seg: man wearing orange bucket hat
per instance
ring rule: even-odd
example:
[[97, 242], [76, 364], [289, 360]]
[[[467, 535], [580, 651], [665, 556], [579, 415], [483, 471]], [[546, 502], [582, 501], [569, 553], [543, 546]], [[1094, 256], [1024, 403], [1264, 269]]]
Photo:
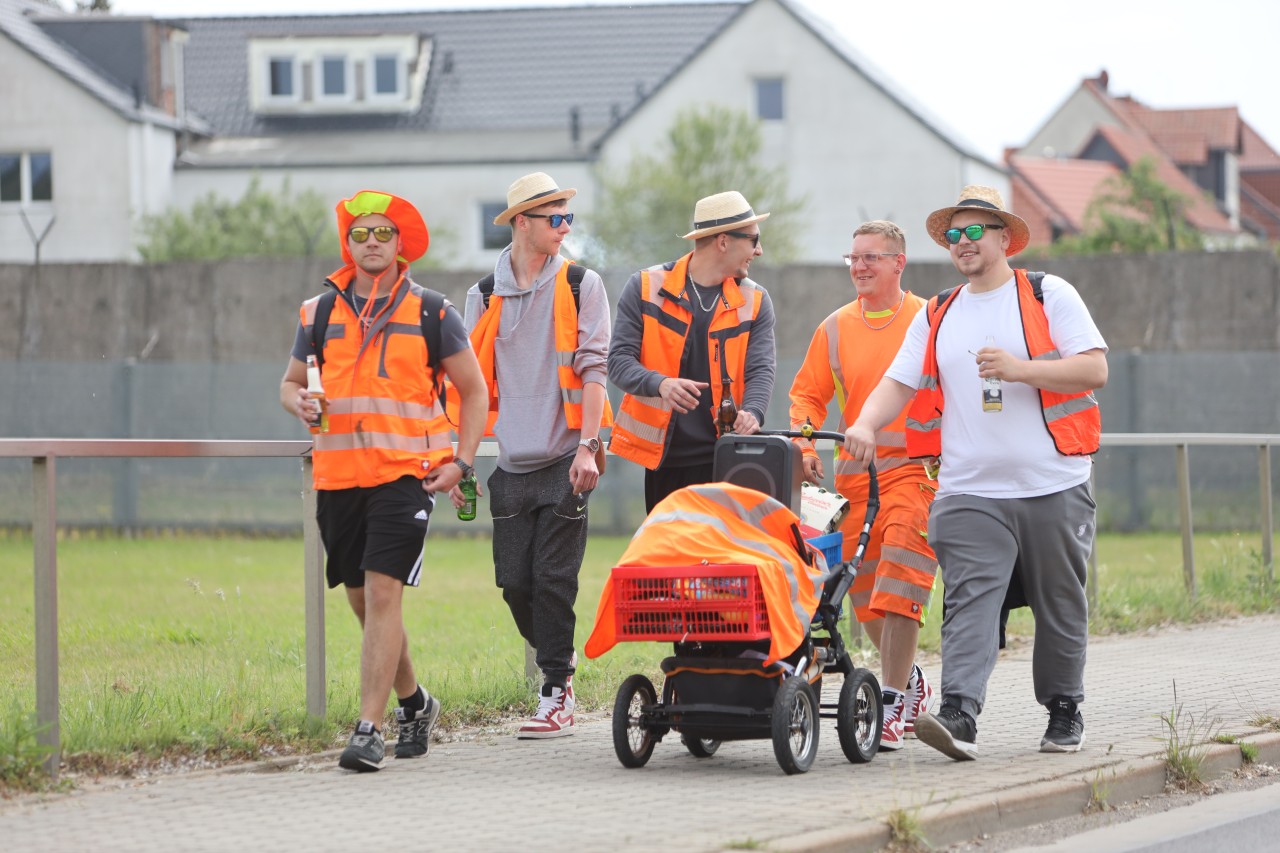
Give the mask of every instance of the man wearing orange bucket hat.
[[[362, 625], [360, 719], [338, 764], [356, 772], [381, 769], [385, 754], [382, 726], [391, 689], [398, 696], [396, 758], [425, 757], [441, 704], [417, 683], [402, 617], [403, 588], [419, 585], [422, 551], [436, 492], [447, 492], [471, 469], [484, 424], [487, 404], [483, 377], [457, 311], [444, 298], [411, 281], [408, 265], [426, 253], [430, 238], [421, 214], [407, 200], [382, 192], [362, 191], [336, 205], [344, 266], [326, 279], [329, 292], [303, 302], [295, 340], [280, 392], [281, 405], [314, 432], [313, 471], [317, 500], [317, 520], [327, 555], [328, 586], [345, 585], [349, 603]], [[458, 450], [452, 447], [438, 372], [448, 376], [460, 397]], [[323, 403], [313, 393], [317, 380], [323, 387]]]

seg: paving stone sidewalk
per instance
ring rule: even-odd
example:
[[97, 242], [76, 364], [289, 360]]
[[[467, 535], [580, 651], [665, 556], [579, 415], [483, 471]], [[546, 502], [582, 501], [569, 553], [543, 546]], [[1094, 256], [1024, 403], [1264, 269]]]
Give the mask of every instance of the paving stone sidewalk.
[[589, 851], [708, 851], [753, 846], [768, 850], [874, 850], [887, 839], [882, 818], [894, 809], [920, 809], [935, 844], [1002, 828], [991, 824], [1020, 811], [1041, 820], [1078, 811], [1092, 781], [1122, 793], [1126, 780], [1153, 775], [1167, 732], [1160, 718], [1178, 704], [1198, 720], [1217, 719], [1223, 733], [1257, 737], [1272, 751], [1280, 750], [1280, 738], [1247, 723], [1260, 713], [1280, 717], [1280, 617], [1266, 616], [1092, 641], [1086, 673], [1086, 749], [1075, 755], [1046, 755], [1037, 751], [1048, 718], [1031, 693], [1030, 646], [1003, 652], [990, 684], [987, 707], [978, 722], [979, 761], [957, 763], [916, 741], [863, 765], [851, 765], [840, 750], [833, 721], [823, 721], [818, 757], [808, 774], [786, 777], [778, 767], [769, 741], [726, 743], [711, 760], [694, 759], [670, 734], [644, 769], [625, 770], [615, 758], [608, 716], [592, 715], [574, 737], [534, 743], [496, 735], [469, 742], [437, 744], [426, 761], [389, 761], [381, 773], [357, 775], [338, 770], [331, 758], [264, 772], [215, 771], [51, 797], [0, 801], [0, 847], [7, 851], [238, 851], [288, 849], [323, 851], [394, 846], [418, 850], [498, 851], [543, 846]]

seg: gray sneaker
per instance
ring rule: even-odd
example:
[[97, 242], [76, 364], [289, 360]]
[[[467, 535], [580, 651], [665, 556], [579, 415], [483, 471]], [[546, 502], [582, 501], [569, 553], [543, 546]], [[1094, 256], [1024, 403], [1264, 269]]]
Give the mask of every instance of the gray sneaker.
[[398, 725], [398, 737], [394, 752], [396, 759], [426, 757], [430, 748], [431, 732], [441, 710], [441, 703], [433, 696], [429, 696], [426, 707], [409, 718], [409, 714], [404, 707], [396, 707], [395, 714]]
[[345, 769], [361, 772], [369, 772], [381, 770], [385, 756], [385, 746], [382, 734], [366, 721], [361, 721], [352, 735], [339, 760], [339, 766]]

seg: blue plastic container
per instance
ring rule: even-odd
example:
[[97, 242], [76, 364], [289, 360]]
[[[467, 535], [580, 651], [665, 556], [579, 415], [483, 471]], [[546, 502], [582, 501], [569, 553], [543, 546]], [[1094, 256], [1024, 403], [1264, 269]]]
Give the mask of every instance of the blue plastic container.
[[843, 532], [837, 531], [805, 540], [811, 545], [823, 553], [829, 568], [841, 562], [844, 536]]

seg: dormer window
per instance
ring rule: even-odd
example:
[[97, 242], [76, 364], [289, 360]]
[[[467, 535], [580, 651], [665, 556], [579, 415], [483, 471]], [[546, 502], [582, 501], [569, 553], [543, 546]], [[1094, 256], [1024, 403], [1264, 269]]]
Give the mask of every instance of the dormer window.
[[433, 44], [415, 34], [338, 37], [272, 38], [251, 39], [249, 47], [251, 105], [255, 112], [267, 114], [313, 114], [415, 112], [420, 106]]

